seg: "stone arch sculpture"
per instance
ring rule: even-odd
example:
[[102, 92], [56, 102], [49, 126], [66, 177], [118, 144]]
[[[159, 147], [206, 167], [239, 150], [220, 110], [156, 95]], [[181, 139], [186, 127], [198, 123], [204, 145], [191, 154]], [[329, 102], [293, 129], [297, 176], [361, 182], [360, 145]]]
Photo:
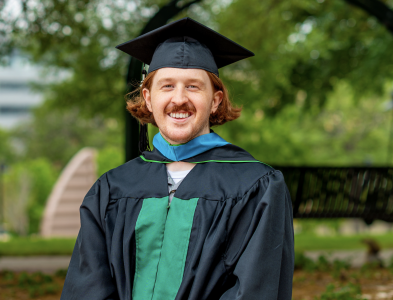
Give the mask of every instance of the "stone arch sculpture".
[[97, 179], [96, 171], [95, 150], [90, 148], [83, 148], [74, 156], [62, 172], [53, 189], [48, 199], [41, 225], [41, 235], [45, 237], [72, 237], [77, 236], [80, 226], [79, 208], [85, 195]]

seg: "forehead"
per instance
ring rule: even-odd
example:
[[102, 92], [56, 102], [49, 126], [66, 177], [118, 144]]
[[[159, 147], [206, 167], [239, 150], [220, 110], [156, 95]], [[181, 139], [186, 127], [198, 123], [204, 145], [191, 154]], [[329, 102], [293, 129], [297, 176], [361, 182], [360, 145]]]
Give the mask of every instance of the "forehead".
[[204, 83], [208, 83], [210, 80], [206, 70], [198, 69], [193, 69], [171, 68], [162, 68], [158, 70], [157, 70], [155, 76], [154, 74], [153, 84], [165, 80], [186, 81], [190, 81], [195, 80], [200, 81]]

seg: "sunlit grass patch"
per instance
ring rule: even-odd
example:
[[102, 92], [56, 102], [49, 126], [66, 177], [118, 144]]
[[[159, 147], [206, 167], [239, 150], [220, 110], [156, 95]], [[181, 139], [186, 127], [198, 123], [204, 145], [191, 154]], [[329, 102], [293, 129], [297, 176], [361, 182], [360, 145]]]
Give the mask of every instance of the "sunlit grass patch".
[[295, 235], [295, 251], [298, 252], [318, 250], [347, 250], [362, 249], [366, 250], [366, 245], [360, 241], [366, 238], [371, 238], [377, 242], [381, 247], [382, 249], [386, 249], [393, 248], [393, 233], [389, 233], [374, 235], [369, 234], [347, 235], [319, 236], [315, 234], [309, 233], [301, 233]]
[[71, 255], [75, 244], [76, 238], [52, 238], [48, 239], [39, 237], [11, 237], [8, 241], [0, 242], [0, 256], [24, 256], [47, 255]]

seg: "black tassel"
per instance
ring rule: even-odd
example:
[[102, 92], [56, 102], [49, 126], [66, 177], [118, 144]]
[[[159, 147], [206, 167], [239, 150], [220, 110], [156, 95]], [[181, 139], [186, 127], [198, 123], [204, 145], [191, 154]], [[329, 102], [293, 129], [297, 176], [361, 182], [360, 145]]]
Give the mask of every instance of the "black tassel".
[[147, 124], [141, 125], [140, 123], [140, 129], [139, 144], [139, 148], [140, 154], [146, 150], [151, 151], [149, 142], [148, 131], [148, 126]]
[[[139, 141], [139, 151], [141, 155], [145, 150], [151, 151], [149, 142], [148, 131], [148, 125], [146, 124], [143, 125], [139, 123], [140, 124]], [[142, 76], [141, 87], [142, 85], [144, 80], [147, 74], [147, 72], [145, 69], [145, 63], [143, 63], [142, 72]]]

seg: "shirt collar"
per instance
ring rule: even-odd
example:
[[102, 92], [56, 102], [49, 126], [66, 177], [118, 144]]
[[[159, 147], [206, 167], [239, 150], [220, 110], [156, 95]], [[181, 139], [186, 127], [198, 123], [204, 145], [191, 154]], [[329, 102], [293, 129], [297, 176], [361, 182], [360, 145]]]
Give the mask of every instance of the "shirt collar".
[[176, 145], [171, 145], [164, 139], [160, 133], [159, 133], [154, 136], [153, 140], [153, 144], [155, 148], [161, 152], [165, 157], [173, 161], [181, 161], [197, 155], [209, 150], [213, 148], [220, 147], [225, 145], [230, 144], [215, 133], [206, 134], [199, 136], [184, 144]]

